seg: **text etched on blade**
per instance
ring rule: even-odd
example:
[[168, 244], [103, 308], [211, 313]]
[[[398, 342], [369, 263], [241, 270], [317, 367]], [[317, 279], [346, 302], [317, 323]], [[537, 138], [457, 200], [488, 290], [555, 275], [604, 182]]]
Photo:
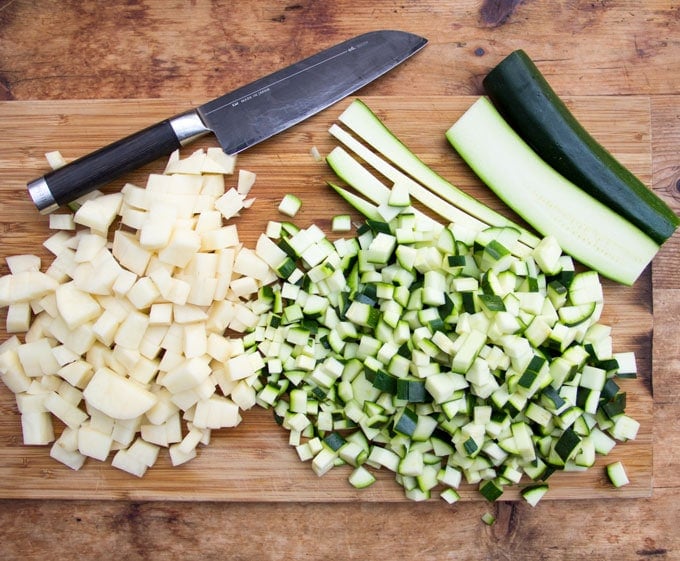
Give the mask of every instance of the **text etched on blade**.
[[231, 103], [231, 107], [235, 107], [242, 103], [245, 103], [251, 100], [271, 91], [271, 87], [268, 86], [257, 91], [247, 95]]

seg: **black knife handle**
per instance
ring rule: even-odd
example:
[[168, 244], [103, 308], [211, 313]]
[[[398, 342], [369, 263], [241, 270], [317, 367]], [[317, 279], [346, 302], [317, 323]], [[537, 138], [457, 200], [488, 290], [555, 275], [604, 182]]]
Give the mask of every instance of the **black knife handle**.
[[160, 122], [106, 146], [92, 153], [82, 157], [27, 184], [29, 193], [39, 211], [44, 214], [51, 212], [60, 206], [71, 202], [85, 194], [100, 187], [125, 174], [170, 153], [198, 137], [209, 132], [195, 112], [191, 111], [184, 114]]

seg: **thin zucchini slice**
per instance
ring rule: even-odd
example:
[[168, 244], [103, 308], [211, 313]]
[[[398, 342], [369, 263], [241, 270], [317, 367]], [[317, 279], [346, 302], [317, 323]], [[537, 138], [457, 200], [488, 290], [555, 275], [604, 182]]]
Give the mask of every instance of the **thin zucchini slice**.
[[[469, 215], [465, 219], [470, 222], [479, 221], [488, 225], [513, 227], [520, 230], [522, 241], [533, 247], [539, 240], [535, 235], [514, 223], [448, 182], [430, 168], [414, 154], [380, 120], [367, 105], [360, 100], [354, 100], [338, 118], [341, 122], [407, 175], [412, 177], [443, 200], [437, 204], [447, 201]], [[359, 143], [352, 142], [351, 137], [336, 126], [329, 131], [342, 142], [350, 145], [353, 150]], [[395, 173], [381, 165], [381, 173], [391, 174]], [[404, 179], [404, 174], [399, 174], [393, 179]], [[363, 151], [361, 157], [368, 155]], [[412, 192], [411, 197], [417, 198]], [[427, 193], [421, 190], [423, 196]], [[423, 203], [429, 206], [429, 202]], [[434, 200], [433, 196], [428, 198]]]

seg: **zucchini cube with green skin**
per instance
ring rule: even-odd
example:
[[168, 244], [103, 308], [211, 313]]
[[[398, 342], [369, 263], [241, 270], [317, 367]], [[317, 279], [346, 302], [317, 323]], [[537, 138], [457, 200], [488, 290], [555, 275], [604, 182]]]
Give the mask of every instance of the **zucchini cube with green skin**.
[[366, 258], [369, 263], [383, 264], [387, 264], [396, 247], [397, 243], [396, 237], [388, 233], [380, 231], [375, 236], [366, 250]]
[[452, 370], [457, 373], [463, 374], [467, 373], [475, 359], [486, 342], [486, 333], [477, 330], [473, 330], [462, 336], [463, 339], [454, 356], [451, 365]]
[[354, 323], [366, 327], [376, 327], [380, 319], [380, 311], [369, 304], [361, 301], [354, 300], [345, 313], [346, 318]]
[[591, 318], [596, 310], [596, 302], [587, 302], [580, 304], [563, 306], [557, 310], [560, 320], [565, 326], [569, 327], [578, 325], [586, 321]]
[[497, 294], [479, 294], [478, 298], [482, 308], [486, 313], [491, 314], [498, 312], [502, 312], [507, 311], [503, 300], [501, 296]]
[[289, 193], [284, 196], [280, 202], [278, 208], [279, 212], [285, 215], [290, 217], [294, 217], [300, 209], [302, 205], [301, 199], [295, 195]]
[[572, 458], [578, 450], [578, 447], [582, 439], [574, 430], [567, 428], [562, 434], [556, 442], [554, 448], [559, 457], [565, 462]]
[[566, 286], [561, 282], [557, 279], [552, 279], [547, 285], [547, 295], [550, 300], [553, 304], [556, 309], [558, 309], [566, 303], [568, 296], [568, 290]]
[[376, 479], [374, 475], [365, 467], [360, 465], [355, 468], [350, 475], [348, 479], [349, 483], [354, 487], [358, 489], [362, 489], [366, 488], [375, 483]]
[[331, 228], [333, 232], [347, 232], [351, 231], [352, 227], [351, 216], [348, 214], [343, 214], [339, 215], [335, 215], [332, 219]]
[[404, 407], [402, 412], [395, 421], [394, 430], [399, 433], [409, 437], [411, 437], [414, 433], [418, 424], [418, 415], [410, 407]]
[[559, 273], [563, 267], [560, 259], [562, 255], [562, 250], [556, 238], [549, 235], [544, 237], [532, 251], [532, 256], [541, 270], [546, 274], [553, 276]]
[[498, 499], [503, 493], [503, 487], [491, 479], [481, 484], [479, 490], [482, 495], [489, 501], [492, 502]]
[[524, 488], [521, 492], [522, 497], [534, 508], [542, 498], [549, 490], [549, 486], [546, 484], [538, 484], [536, 485], [531, 485]]
[[424, 464], [422, 452], [412, 449], [407, 452], [406, 454], [401, 460], [397, 469], [397, 472], [402, 475], [416, 477], [422, 474], [424, 470]]
[[625, 468], [622, 462], [618, 461], [607, 465], [606, 470], [608, 477], [614, 486], [618, 488], [626, 485], [630, 483], [629, 479], [626, 473]]
[[480, 264], [480, 270], [485, 271], [492, 270], [496, 272], [507, 270], [510, 266], [514, 258], [509, 249], [497, 240], [493, 239], [483, 248]]

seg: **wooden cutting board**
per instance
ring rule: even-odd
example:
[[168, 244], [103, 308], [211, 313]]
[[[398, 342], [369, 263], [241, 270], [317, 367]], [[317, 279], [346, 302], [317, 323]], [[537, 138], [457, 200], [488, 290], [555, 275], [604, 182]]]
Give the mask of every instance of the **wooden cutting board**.
[[[12, 394], [0, 383], [0, 498], [81, 498], [149, 500], [286, 501], [405, 501], [401, 488], [384, 469], [378, 475], [378, 483], [363, 491], [354, 490], [346, 481], [350, 468], [340, 467], [319, 479], [287, 443], [287, 433], [276, 425], [270, 412], [256, 408], [245, 412], [240, 427], [214, 432], [210, 446], [201, 449], [197, 458], [181, 467], [172, 468], [165, 453], [142, 480], [91, 459], [76, 473], [49, 458], [49, 448], [22, 446], [20, 420]], [[43, 153], [59, 149], [68, 161], [202, 101], [177, 102], [154, 100], [8, 102], [0, 104], [0, 257], [25, 252], [40, 254], [48, 262], [50, 257], [40, 244], [49, 234], [47, 217], [38, 214], [26, 194], [25, 183], [47, 171]], [[637, 354], [639, 377], [621, 382], [628, 395], [628, 413], [642, 423], [637, 440], [618, 445], [609, 457], [600, 459], [595, 467], [583, 473], [555, 474], [550, 480], [551, 491], [545, 498], [566, 499], [650, 496], [652, 485], [652, 279], [648, 270], [633, 287], [623, 287], [604, 280], [606, 303], [602, 321], [613, 327], [615, 351], [633, 350]], [[325, 165], [314, 160], [309, 151], [315, 145], [323, 155], [334, 146], [326, 130], [347, 104], [347, 100], [294, 128], [239, 155], [238, 167], [257, 172], [258, 179], [252, 192], [258, 201], [237, 222], [241, 238], [251, 245], [270, 219], [279, 219], [276, 208], [283, 194], [290, 192], [300, 195], [304, 206], [295, 221], [302, 226], [315, 222], [328, 231], [330, 217], [349, 210], [324, 184], [333, 177]], [[470, 97], [415, 97], [407, 99], [379, 97], [364, 99], [410, 148], [445, 178], [504, 213], [509, 213], [476, 178], [447, 144], [443, 133], [476, 98]], [[647, 184], [651, 184], [650, 109], [646, 96], [576, 98], [567, 100], [577, 116], [592, 133]], [[625, 461], [631, 484], [616, 490], [608, 482], [602, 466], [613, 460]], [[165, 161], [159, 161], [111, 185], [112, 190], [129, 181], [143, 185], [147, 173], [162, 171]], [[464, 485], [461, 495], [467, 501], [481, 498], [475, 489]], [[195, 147], [216, 145], [213, 138], [205, 138]], [[510, 489], [503, 498], [517, 498], [517, 492]], [[5, 340], [3, 311], [0, 340]], [[2, 261], [0, 274], [8, 273]], [[184, 155], [196, 148], [187, 147]]]

